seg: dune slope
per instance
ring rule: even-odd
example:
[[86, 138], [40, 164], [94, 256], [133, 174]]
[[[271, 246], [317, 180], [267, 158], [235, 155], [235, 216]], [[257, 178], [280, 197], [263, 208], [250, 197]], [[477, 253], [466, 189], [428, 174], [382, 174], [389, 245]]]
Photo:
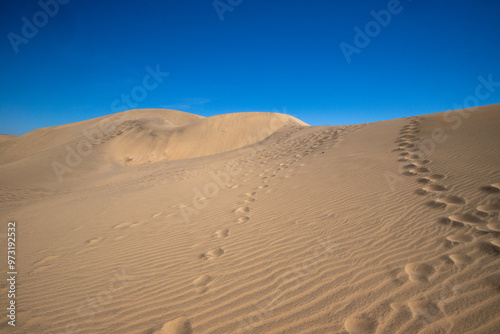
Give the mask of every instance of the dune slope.
[[0, 186], [27, 185], [44, 181], [49, 184], [56, 180], [60, 182], [65, 179], [108, 170], [117, 165], [136, 165], [167, 160], [189, 159], [226, 152], [262, 141], [284, 126], [305, 126], [308, 125], [288, 115], [258, 112], [220, 115], [207, 118], [174, 110], [154, 109], [137, 109], [76, 123], [35, 130], [20, 137], [8, 136], [0, 138], [0, 172], [6, 176], [0, 182]]
[[[275, 116], [233, 115], [194, 119], [171, 127], [168, 136], [165, 123], [152, 116], [138, 118], [143, 132], [135, 126], [100, 146], [98, 151], [62, 182], [32, 179], [29, 186], [9, 186], [24, 183], [8, 166], [33, 157], [20, 155], [1, 166], [2, 198], [0, 208], [3, 217], [18, 221], [19, 252], [18, 327], [8, 328], [11, 333], [430, 333], [498, 333], [500, 329], [500, 225], [500, 105], [494, 105], [463, 112], [454, 111], [358, 125], [309, 127], [291, 118], [280, 118], [262, 142], [255, 134]], [[5, 305], [8, 286], [0, 283], [0, 301]], [[143, 144], [148, 136], [162, 143], [158, 148]], [[42, 176], [45, 165], [29, 165], [32, 172]], [[123, 152], [121, 146], [136, 145], [137, 153]], [[167, 152], [165, 160], [154, 158], [151, 152]], [[34, 157], [47, 162], [49, 150]], [[230, 133], [236, 144], [223, 141]], [[5, 316], [0, 323], [1, 331], [7, 328]], [[185, 143], [189, 140], [203, 149], [193, 148]], [[124, 157], [134, 158], [127, 164], [120, 161]], [[7, 271], [3, 260], [0, 270]]]

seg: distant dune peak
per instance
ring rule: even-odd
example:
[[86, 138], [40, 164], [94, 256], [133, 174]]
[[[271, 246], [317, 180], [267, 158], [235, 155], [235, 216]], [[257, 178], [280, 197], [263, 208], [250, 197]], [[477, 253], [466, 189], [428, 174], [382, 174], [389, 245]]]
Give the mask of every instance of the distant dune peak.
[[[188, 123], [179, 124], [168, 119], [156, 118], [139, 118], [132, 121], [124, 121], [125, 126], [117, 133], [117, 137], [110, 143], [109, 153], [119, 164], [136, 164], [151, 163], [164, 160], [176, 160], [193, 158], [226, 152], [259, 142], [268, 137], [278, 130], [285, 126], [307, 126], [307, 124], [293, 117], [282, 114], [254, 112], [244, 113], [225, 114], [204, 118], [197, 118]], [[151, 116], [150, 111], [147, 116]]]
[[227, 152], [260, 142], [282, 128], [288, 126], [307, 126], [307, 124], [289, 115], [275, 113], [255, 112], [227, 114], [205, 117], [180, 111], [167, 109], [134, 109], [80, 122], [51, 127], [37, 129], [21, 136], [0, 136], [0, 157], [4, 163], [30, 165], [34, 163], [48, 166], [48, 170], [56, 168], [58, 176], [67, 175], [76, 171], [83, 171], [86, 167], [94, 169], [106, 166], [110, 163], [122, 165], [135, 165], [151, 163], [167, 160], [177, 160], [201, 157]]

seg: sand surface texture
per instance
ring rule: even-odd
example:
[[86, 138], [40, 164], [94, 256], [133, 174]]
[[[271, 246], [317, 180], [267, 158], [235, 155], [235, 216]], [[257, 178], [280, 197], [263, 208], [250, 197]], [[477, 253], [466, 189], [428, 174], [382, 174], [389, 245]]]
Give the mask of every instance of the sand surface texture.
[[[133, 110], [82, 122], [37, 130], [21, 136], [0, 136], [0, 212], [2, 217], [1, 254], [6, 253], [6, 229], [8, 220], [17, 221], [17, 309], [15, 329], [7, 325], [6, 311], [8, 286], [5, 280], [0, 282], [1, 333], [307, 333], [500, 333], [500, 105], [492, 105], [469, 111], [440, 113], [366, 124], [312, 127], [290, 116], [267, 113], [248, 113], [203, 117], [171, 110]], [[1, 260], [0, 270], [7, 273], [6, 260]]]

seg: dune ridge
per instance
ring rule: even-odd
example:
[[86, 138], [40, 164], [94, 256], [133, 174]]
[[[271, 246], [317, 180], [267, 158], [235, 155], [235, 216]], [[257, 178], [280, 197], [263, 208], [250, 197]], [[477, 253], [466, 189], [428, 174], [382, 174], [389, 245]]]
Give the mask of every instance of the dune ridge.
[[[48, 128], [38, 129], [21, 136], [10, 136], [0, 142], [0, 158], [3, 162], [0, 171], [8, 175], [12, 173], [23, 173], [29, 177], [20, 182], [26, 185], [43, 181], [50, 183], [56, 180], [61, 181], [68, 177], [86, 175], [94, 171], [108, 170], [115, 165], [137, 165], [168, 160], [189, 159], [221, 153], [241, 148], [264, 140], [282, 127], [289, 126], [308, 126], [304, 122], [284, 114], [254, 112], [213, 116], [207, 118], [174, 110], [156, 109], [136, 109], [85, 121]], [[19, 181], [19, 177], [13, 176], [4, 178]], [[15, 186], [11, 181], [4, 186]], [[41, 164], [50, 168], [38, 168]], [[31, 178], [34, 170], [37, 176]]]

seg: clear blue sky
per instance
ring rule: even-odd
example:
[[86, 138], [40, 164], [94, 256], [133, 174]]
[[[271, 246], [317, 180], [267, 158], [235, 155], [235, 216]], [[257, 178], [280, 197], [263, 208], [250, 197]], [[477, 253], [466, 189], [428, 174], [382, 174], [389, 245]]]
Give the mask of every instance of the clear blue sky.
[[[129, 109], [125, 103], [112, 103], [125, 94], [135, 92], [137, 108], [172, 108], [206, 116], [231, 112], [284, 110], [312, 125], [358, 123], [449, 110], [475, 92], [479, 75], [500, 82], [500, 3], [496, 0], [466, 1], [402, 0], [386, 26], [369, 24], [374, 18], [369, 12], [387, 10], [389, 1], [319, 0], [306, 1], [220, 0], [219, 7], [230, 6], [224, 13], [215, 9], [213, 0], [106, 1], [86, 0], [62, 0], [54, 17], [39, 12], [44, 9], [36, 1], [2, 1], [0, 7], [1, 53], [0, 110], [0, 133], [20, 135], [36, 128], [70, 123]], [[339, 46], [343, 41], [355, 47], [355, 27], [365, 30], [367, 23], [371, 29], [371, 40], [352, 54], [349, 64]], [[148, 73], [146, 67], [156, 68], [158, 63], [162, 72], [171, 73], [156, 86], [152, 78], [147, 80], [149, 91], [144, 89], [143, 80]], [[480, 100], [481, 105], [500, 103], [500, 86], [487, 97]], [[40, 27], [36, 33], [23, 26], [23, 16], [31, 25], [35, 19]], [[50, 4], [56, 0], [41, 0]]]

